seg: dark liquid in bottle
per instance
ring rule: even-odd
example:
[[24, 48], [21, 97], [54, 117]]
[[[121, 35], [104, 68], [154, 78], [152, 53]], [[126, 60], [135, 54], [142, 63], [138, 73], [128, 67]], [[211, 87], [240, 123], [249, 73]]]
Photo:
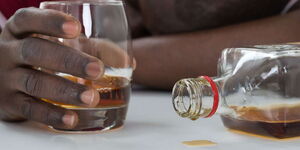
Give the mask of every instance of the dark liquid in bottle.
[[300, 136], [300, 112], [299, 114], [300, 107], [295, 105], [290, 107], [281, 107], [273, 108], [265, 110], [261, 109], [258, 109], [254, 107], [247, 107], [236, 109], [238, 108], [232, 108], [241, 116], [238, 118], [233, 118], [229, 116], [223, 115], [221, 117], [224, 125], [228, 128], [253, 134], [270, 137], [281, 138], [279, 139], [296, 137]]
[[284, 123], [272, 123], [256, 121], [251, 121], [235, 119], [227, 116], [221, 116], [224, 125], [228, 128], [241, 131], [264, 136], [270, 136], [278, 138], [288, 138], [300, 136], [300, 122]]
[[126, 117], [129, 99], [130, 98], [131, 90], [130, 82], [127, 79], [118, 77], [109, 77], [107, 76], [98, 81], [90, 81], [70, 76], [64, 78], [66, 78], [75, 82], [86, 85], [86, 86], [90, 86], [98, 90], [100, 95], [100, 101], [98, 105], [94, 108], [89, 108], [81, 107], [59, 103], [49, 100], [45, 100], [45, 101], [53, 104], [73, 111], [77, 113], [79, 121], [76, 127], [72, 129], [59, 129], [55, 128], [56, 130], [63, 131], [72, 131], [76, 132], [109, 130], [121, 127], [124, 123]]

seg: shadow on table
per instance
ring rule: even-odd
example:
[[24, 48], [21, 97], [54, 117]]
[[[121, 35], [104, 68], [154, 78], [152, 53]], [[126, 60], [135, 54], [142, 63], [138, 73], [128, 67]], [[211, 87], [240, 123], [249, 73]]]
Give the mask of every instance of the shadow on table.
[[[45, 125], [44, 125], [30, 121], [28, 121], [20, 123], [15, 123], [5, 122], [1, 121], [0, 124], [1, 124], [8, 130], [9, 130], [20, 133], [24, 133], [28, 132], [33, 133], [41, 133], [50, 132], [49, 130], [47, 126]], [[51, 133], [55, 133], [53, 132], [51, 132]]]
[[52, 132], [47, 129], [47, 126], [32, 122], [28, 122], [20, 123], [12, 123], [0, 122], [0, 126], [1, 130], [5, 131], [4, 135], [8, 134], [16, 140], [18, 141], [18, 144], [35, 143], [35, 147], [45, 147], [43, 146], [59, 147], [63, 150], [74, 150], [79, 148], [77, 147], [86, 147], [86, 149], [97, 147], [101, 147], [101, 145], [105, 145], [110, 148], [114, 147], [114, 149], [120, 149], [125, 146], [126, 147], [135, 147], [136, 144], [129, 142], [124, 142], [124, 139], [135, 139], [138, 137], [143, 137], [146, 131], [151, 131], [151, 139], [161, 134], [161, 130], [167, 130], [169, 125], [165, 123], [147, 122], [131, 121], [127, 121], [124, 127], [119, 130], [115, 130], [98, 134], [65, 134]]

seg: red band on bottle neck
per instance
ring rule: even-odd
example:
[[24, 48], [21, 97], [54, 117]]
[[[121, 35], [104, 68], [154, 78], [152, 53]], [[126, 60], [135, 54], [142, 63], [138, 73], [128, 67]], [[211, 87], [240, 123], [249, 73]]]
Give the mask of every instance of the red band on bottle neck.
[[210, 77], [206, 76], [200, 76], [205, 79], [209, 82], [209, 83], [212, 89], [213, 95], [214, 93], [214, 98], [212, 110], [211, 111], [205, 118], [208, 118], [212, 116], [216, 113], [219, 103], [219, 94], [217, 86], [215, 83]]

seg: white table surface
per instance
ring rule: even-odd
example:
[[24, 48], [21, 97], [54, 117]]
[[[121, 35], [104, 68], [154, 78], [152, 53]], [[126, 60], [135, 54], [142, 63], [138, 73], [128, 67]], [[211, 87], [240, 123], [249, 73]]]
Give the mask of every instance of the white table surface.
[[[126, 124], [123, 129], [116, 131], [97, 134], [62, 134], [51, 132], [42, 128], [38, 125], [31, 122], [15, 124], [0, 122], [0, 150], [88, 150], [184, 150], [199, 150], [211, 149], [218, 150], [256, 150], [260, 149], [265, 150], [300, 150], [300, 139], [284, 141], [276, 141], [258, 138], [229, 132], [222, 124], [218, 116], [208, 119], [202, 119], [195, 121], [191, 121], [187, 119], [180, 118], [174, 111], [171, 104], [171, 98], [170, 93], [145, 91], [137, 91], [133, 93]], [[210, 140], [219, 144], [215, 146], [205, 147], [188, 147], [180, 143], [187, 140]]]

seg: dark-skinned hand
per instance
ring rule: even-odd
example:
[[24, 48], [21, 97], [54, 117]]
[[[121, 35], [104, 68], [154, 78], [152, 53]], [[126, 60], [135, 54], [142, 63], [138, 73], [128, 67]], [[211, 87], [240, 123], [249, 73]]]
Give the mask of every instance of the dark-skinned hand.
[[69, 39], [73, 39], [80, 35], [81, 29], [81, 25], [75, 18], [60, 12], [52, 10], [43, 10], [35, 8], [25, 8], [17, 11], [15, 15], [10, 18], [0, 34], [0, 116], [2, 120], [9, 121], [30, 120], [38, 122], [58, 128], [71, 128], [75, 127], [78, 121], [78, 117], [76, 113], [53, 105], [42, 101], [40, 98], [50, 99], [57, 102], [74, 105], [88, 107], [93, 107], [97, 105], [99, 101], [99, 93], [93, 88], [78, 84], [58, 76], [44, 72], [34, 68], [43, 68], [49, 70], [71, 74], [78, 77], [93, 80], [100, 78], [103, 74], [104, 70], [103, 62], [98, 58], [64, 45], [49, 40], [43, 39], [33, 35], [49, 36]]

